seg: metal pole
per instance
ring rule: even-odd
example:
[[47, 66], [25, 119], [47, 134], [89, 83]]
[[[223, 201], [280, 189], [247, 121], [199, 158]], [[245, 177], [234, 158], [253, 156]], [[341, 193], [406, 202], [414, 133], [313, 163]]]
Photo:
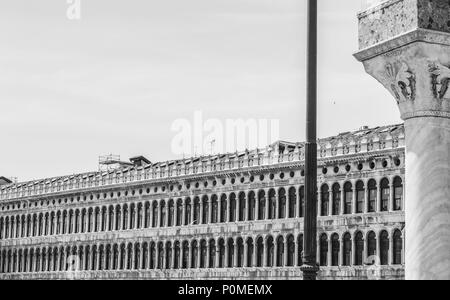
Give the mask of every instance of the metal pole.
[[306, 124], [305, 167], [305, 207], [304, 230], [304, 241], [303, 264], [302, 268], [304, 280], [316, 280], [317, 274], [319, 270], [316, 254], [317, 244], [317, 153], [317, 136], [316, 132], [317, 114], [317, 0], [308, 0], [308, 21], [307, 56], [307, 109]]

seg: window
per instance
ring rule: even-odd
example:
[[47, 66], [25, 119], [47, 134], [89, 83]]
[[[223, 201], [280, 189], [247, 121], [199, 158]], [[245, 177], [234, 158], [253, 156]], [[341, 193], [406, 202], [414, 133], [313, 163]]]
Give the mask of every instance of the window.
[[344, 236], [343, 241], [343, 265], [346, 266], [350, 266], [351, 264], [351, 252], [352, 248], [351, 239], [351, 235], [348, 233], [347, 232]]
[[338, 185], [337, 183], [333, 185], [333, 215], [339, 215], [340, 213], [341, 194], [339, 183]]
[[349, 182], [347, 182], [344, 186], [344, 214], [351, 214], [352, 212], [352, 207], [353, 195], [352, 184]]
[[260, 191], [258, 194], [259, 207], [258, 216], [258, 220], [264, 220], [265, 218], [265, 210], [266, 204], [265, 191]]
[[376, 240], [376, 236], [374, 232], [370, 232], [368, 235], [367, 241], [368, 247], [368, 256], [369, 258], [376, 255], [377, 244]]
[[388, 265], [389, 245], [389, 237], [387, 232], [386, 231], [382, 231], [380, 235], [380, 261], [381, 265]]
[[332, 260], [331, 262], [332, 266], [339, 266], [339, 261], [340, 243], [338, 234], [333, 234], [332, 239]]
[[321, 191], [321, 216], [328, 216], [329, 210], [329, 188], [326, 184], [322, 186]]
[[390, 191], [389, 182], [386, 178], [381, 181], [381, 205], [380, 210], [384, 212], [389, 210], [389, 205]]
[[304, 217], [305, 207], [305, 188], [306, 187], [302, 186], [300, 188], [299, 194], [300, 192], [300, 201], [299, 214], [300, 218], [302, 218]]
[[376, 211], [376, 207], [377, 189], [377, 185], [375, 180], [371, 179], [368, 184], [368, 188], [369, 192], [368, 197], [369, 195], [368, 204], [368, 212], [371, 213], [375, 212]]
[[284, 188], [280, 188], [278, 196], [279, 200], [279, 205], [278, 203], [279, 210], [278, 217], [279, 219], [283, 219], [286, 218], [286, 192]]
[[328, 250], [328, 239], [326, 234], [322, 234], [321, 238], [320, 239], [320, 266], [327, 266]]
[[293, 218], [295, 217], [296, 207], [296, 189], [293, 187], [289, 189], [289, 218]]
[[363, 259], [364, 245], [363, 234], [360, 232], [358, 232], [355, 236], [355, 265], [359, 266], [363, 265]]
[[394, 246], [393, 253], [393, 264], [396, 265], [401, 265], [402, 263], [402, 255], [403, 245], [402, 234], [400, 230], [396, 230], [394, 233], [393, 238], [393, 248]]
[[399, 211], [402, 209], [403, 195], [403, 185], [402, 180], [400, 177], [396, 177], [394, 180], [394, 209], [395, 211]]
[[356, 212], [359, 213], [363, 213], [364, 207], [365, 193], [364, 184], [362, 181], [358, 181], [356, 186], [356, 190], [357, 194], [356, 193], [357, 199], [356, 198], [357, 202]]

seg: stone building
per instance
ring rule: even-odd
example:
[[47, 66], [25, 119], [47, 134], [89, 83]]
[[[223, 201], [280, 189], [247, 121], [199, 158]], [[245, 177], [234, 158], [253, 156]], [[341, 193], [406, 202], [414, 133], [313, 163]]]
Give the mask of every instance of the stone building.
[[[152, 163], [141, 156], [116, 169], [19, 183], [4, 182], [0, 186], [0, 279], [291, 279], [302, 279], [299, 267], [302, 263], [304, 199], [304, 152], [302, 143], [278, 142], [264, 149], [159, 163]], [[318, 260], [321, 266], [320, 279], [404, 279], [404, 165], [405, 153], [403, 124], [342, 133], [337, 136], [319, 140], [318, 160]]]

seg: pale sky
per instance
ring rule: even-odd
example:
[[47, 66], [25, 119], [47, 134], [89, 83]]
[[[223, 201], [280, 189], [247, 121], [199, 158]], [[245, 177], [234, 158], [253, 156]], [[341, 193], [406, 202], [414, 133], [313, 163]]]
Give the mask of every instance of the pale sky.
[[[17, 177], [21, 181], [97, 170], [98, 155], [119, 154], [124, 159], [141, 154], [155, 162], [178, 158], [171, 152], [171, 142], [175, 134], [170, 128], [174, 120], [180, 118], [193, 119], [194, 111], [201, 111], [205, 118], [280, 119], [280, 139], [296, 142], [305, 139], [305, 78], [306, 0], [82, 0], [81, 21], [69, 21], [66, 16], [67, 0], [0, 0], [0, 123], [2, 130], [0, 149], [0, 176]], [[374, 79], [365, 74], [363, 67], [352, 55], [357, 49], [357, 13], [361, 7], [361, 0], [319, 0], [319, 136], [324, 137], [359, 128], [364, 125], [377, 126], [401, 122], [395, 102], [387, 91]]]

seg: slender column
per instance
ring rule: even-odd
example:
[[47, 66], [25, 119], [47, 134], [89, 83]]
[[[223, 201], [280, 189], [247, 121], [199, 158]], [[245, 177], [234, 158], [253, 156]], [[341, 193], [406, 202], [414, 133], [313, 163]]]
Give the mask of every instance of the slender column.
[[287, 266], [288, 264], [289, 248], [288, 238], [286, 236], [284, 240], [285, 241], [284, 246], [284, 253], [283, 266]]
[[269, 189], [266, 189], [265, 192], [265, 220], [269, 220], [269, 205], [270, 201], [269, 200], [270, 196], [269, 193]]
[[206, 258], [205, 267], [208, 268], [209, 268], [210, 264], [210, 243], [208, 242], [206, 242]]
[[218, 194], [218, 218], [217, 223], [221, 223], [221, 221], [222, 205], [221, 196], [220, 198]]
[[234, 245], [234, 256], [233, 267], [235, 267], [235, 269], [238, 265], [238, 245], [237, 240], [235, 240]]
[[350, 262], [351, 266], [354, 266], [355, 264], [355, 243], [354, 236], [352, 236], [351, 241], [351, 249]]
[[339, 260], [339, 266], [343, 266], [343, 259], [344, 251], [343, 242], [344, 244], [343, 240], [343, 236], [341, 236], [340, 243]]
[[353, 192], [352, 201], [352, 214], [356, 214], [357, 210], [357, 194], [356, 183], [354, 180], [352, 183]]
[[[203, 199], [198, 200], [200, 201], [200, 213], [199, 220], [198, 224], [203, 224], [205, 220], [204, 219], [204, 208]], [[200, 255], [199, 256], [200, 258]]]
[[342, 182], [340, 183], [341, 187], [341, 192], [340, 209], [340, 215], [344, 215], [345, 211], [345, 190], [344, 188], [345, 182]]
[[257, 191], [256, 190], [255, 197], [255, 207], [254, 220], [257, 221], [259, 220], [259, 205], [260, 207], [259, 200], [259, 196]]
[[381, 211], [381, 178], [377, 178], [377, 188], [376, 199], [375, 212], [377, 213]]
[[263, 250], [264, 254], [263, 256], [264, 258], [263, 266], [266, 268], [268, 267], [268, 249], [266, 240], [264, 237], [264, 242], [263, 246], [264, 252]]
[[[299, 248], [298, 240], [299, 239], [295, 238], [295, 247], [294, 264], [296, 268], [299, 264], [299, 254], [298, 256]], [[297, 236], [296, 234], [295, 236]]]
[[329, 236], [328, 241], [328, 245], [327, 260], [327, 264], [328, 266], [332, 266], [332, 241], [331, 236]]
[[365, 190], [364, 197], [365, 195], [364, 202], [364, 206], [363, 211], [366, 215], [368, 213], [369, 199], [369, 189], [368, 182], [366, 179], [365, 186]]
[[156, 224], [157, 226], [155, 227], [160, 228], [161, 226], [162, 218], [161, 220], [162, 214], [162, 209], [161, 200], [159, 200], [158, 203], [157, 211], [158, 217], [157, 224]]
[[390, 196], [389, 200], [390, 202], [388, 207], [390, 212], [394, 211], [394, 178], [395, 177], [391, 176], [390, 181]]
[[244, 250], [243, 258], [244, 256], [243, 263], [243, 267], [245, 268], [247, 267], [249, 262], [248, 259], [248, 244], [244, 238], [244, 248], [243, 252]]

